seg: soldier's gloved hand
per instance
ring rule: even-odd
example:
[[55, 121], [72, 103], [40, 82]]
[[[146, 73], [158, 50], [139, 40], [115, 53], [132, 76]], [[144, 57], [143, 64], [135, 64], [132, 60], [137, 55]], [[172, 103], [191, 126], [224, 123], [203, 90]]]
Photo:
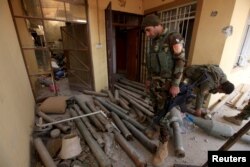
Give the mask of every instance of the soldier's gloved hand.
[[149, 93], [150, 91], [150, 82], [151, 84], [150, 80], [146, 80], [145, 83], [145, 89], [146, 93]]
[[194, 115], [198, 117], [201, 117], [202, 113], [201, 109], [196, 109]]
[[207, 113], [205, 109], [196, 109], [194, 115], [198, 117], [203, 117], [204, 118]]
[[177, 95], [180, 91], [180, 90], [179, 86], [174, 86], [172, 85], [169, 90], [169, 91], [172, 96], [172, 97], [176, 97]]

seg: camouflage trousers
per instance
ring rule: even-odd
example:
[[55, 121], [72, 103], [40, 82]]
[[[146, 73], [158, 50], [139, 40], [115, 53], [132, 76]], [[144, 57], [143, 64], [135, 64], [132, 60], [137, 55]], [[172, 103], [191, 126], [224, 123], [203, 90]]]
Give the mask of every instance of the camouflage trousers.
[[[164, 112], [164, 109], [167, 98], [171, 95], [168, 92], [169, 88], [170, 90], [171, 83], [170, 81], [165, 79], [157, 78], [158, 79], [154, 79], [151, 81], [150, 90], [150, 97], [154, 108], [154, 112], [157, 114], [159, 112]], [[160, 120], [159, 124], [160, 126], [160, 135], [161, 133], [160, 140], [163, 142], [167, 141], [169, 138], [169, 133], [168, 121], [166, 115]]]

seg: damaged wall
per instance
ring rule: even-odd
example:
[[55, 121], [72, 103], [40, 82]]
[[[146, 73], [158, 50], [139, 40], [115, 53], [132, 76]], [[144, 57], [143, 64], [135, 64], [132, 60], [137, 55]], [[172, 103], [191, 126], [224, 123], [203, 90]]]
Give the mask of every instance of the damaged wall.
[[1, 138], [0, 149], [0, 166], [3, 167], [17, 167], [15, 166], [26, 167], [30, 165], [29, 153], [30, 135], [32, 128], [34, 116], [34, 100], [23, 60], [18, 41], [14, 25], [11, 16], [7, 0], [0, 0], [0, 19], [4, 20], [4, 24], [1, 24], [0, 29], [1, 34], [0, 45], [0, 109], [1, 113], [0, 122], [0, 134]]

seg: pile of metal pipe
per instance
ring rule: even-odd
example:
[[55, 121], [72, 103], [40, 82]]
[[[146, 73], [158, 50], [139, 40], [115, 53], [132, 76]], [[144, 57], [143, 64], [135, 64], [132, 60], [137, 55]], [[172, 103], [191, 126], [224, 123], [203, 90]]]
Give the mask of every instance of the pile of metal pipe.
[[[88, 129], [81, 120], [77, 119], [75, 120], [74, 120], [81, 134], [84, 138], [84, 139], [87, 143], [89, 146], [92, 152], [95, 156], [101, 167], [111, 167], [112, 165], [110, 160], [106, 155], [102, 149], [98, 144], [93, 138], [91, 134]], [[76, 117], [74, 116], [78, 116], [77, 115], [76, 111], [71, 108], [70, 111], [71, 116]]]
[[[110, 133], [114, 133], [116, 142], [117, 142], [128, 155], [135, 164], [137, 166], [146, 166], [146, 164], [145, 160], [142, 160], [142, 157], [137, 150], [128, 142], [133, 138], [131, 133], [130, 132], [124, 124], [120, 117], [115, 114], [117, 113], [108, 109], [112, 108], [120, 113], [124, 114], [122, 118], [128, 120], [132, 121], [130, 120], [132, 119], [124, 113], [120, 111], [119, 112], [119, 108], [112, 107], [108, 108], [107, 106], [112, 106], [98, 98], [93, 98], [102, 104], [104, 103], [104, 108], [105, 106], [107, 110], [109, 110], [112, 120], [115, 122], [114, 127], [117, 130], [114, 130]], [[86, 141], [89, 146], [90, 146], [91, 150], [95, 155], [100, 165], [101, 166], [105, 166], [103, 159], [107, 159], [103, 156], [102, 150], [103, 152], [102, 147], [99, 142], [95, 141], [100, 137], [96, 136], [95, 132], [92, 128], [88, 128], [89, 121], [86, 121], [86, 118], [83, 118], [82, 121], [78, 120], [74, 120], [80, 132]], [[95, 109], [92, 102], [87, 101], [83, 102], [79, 97], [77, 97], [74, 99], [76, 102], [76, 104], [73, 102], [70, 108], [69, 107], [70, 112], [73, 117], [78, 113], [78, 114], [82, 114], [81, 110], [83, 109], [77, 105], [79, 105], [79, 100], [82, 105], [84, 104], [87, 105], [83, 108], [86, 110], [86, 106], [89, 107], [91, 111]], [[93, 144], [92, 142], [91, 144], [89, 140], [94, 140]], [[96, 154], [93, 152], [97, 152], [97, 154]], [[88, 126], [85, 127], [85, 125], [88, 125]], [[76, 99], [78, 98], [78, 102]], [[144, 129], [144, 127], [142, 128], [140, 129]], [[101, 132], [104, 133], [106, 132]], [[93, 138], [91, 137], [94, 136]]]

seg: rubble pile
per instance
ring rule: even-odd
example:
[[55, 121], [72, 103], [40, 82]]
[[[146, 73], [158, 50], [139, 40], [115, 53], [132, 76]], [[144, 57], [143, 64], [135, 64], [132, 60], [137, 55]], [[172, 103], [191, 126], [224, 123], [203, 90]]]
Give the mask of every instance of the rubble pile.
[[[83, 95], [79, 95], [65, 98], [58, 96], [48, 103], [46, 100], [36, 108], [36, 124], [34, 130], [33, 139], [34, 147], [37, 154], [37, 164], [48, 166], [74, 167], [83, 166], [113, 166], [120, 160], [115, 153], [115, 149], [120, 149], [130, 158], [134, 166], [147, 166], [147, 163], [143, 155], [131, 142], [136, 139], [151, 153], [155, 153], [157, 149], [159, 142], [157, 135], [160, 132], [156, 131], [156, 138], [150, 139], [146, 136], [145, 131], [150, 124], [154, 115], [152, 106], [144, 91], [144, 85], [140, 83], [124, 79], [119, 79], [114, 85], [114, 90], [104, 89], [99, 92], [84, 90]], [[49, 104], [46, 110], [43, 103]]]

